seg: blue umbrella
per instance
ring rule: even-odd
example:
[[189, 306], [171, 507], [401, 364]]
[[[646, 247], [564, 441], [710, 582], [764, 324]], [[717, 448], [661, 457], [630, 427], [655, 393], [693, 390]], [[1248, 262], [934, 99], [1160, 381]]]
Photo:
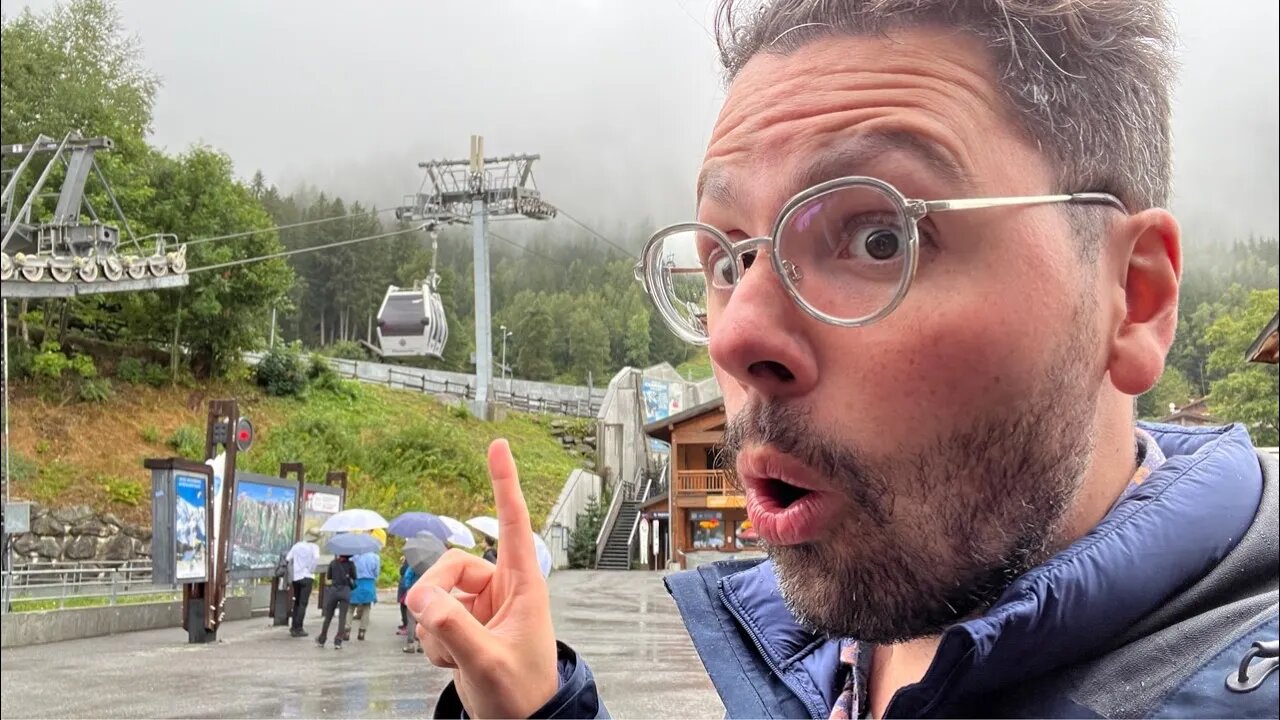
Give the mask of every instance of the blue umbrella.
[[371, 552], [378, 552], [382, 546], [376, 537], [368, 534], [342, 533], [335, 535], [326, 542], [326, 550], [334, 555], [353, 556]]
[[451, 534], [450, 527], [439, 517], [429, 512], [407, 512], [398, 516], [391, 521], [387, 529], [389, 534], [407, 538], [416, 537], [424, 533], [432, 535], [442, 541], [448, 541]]

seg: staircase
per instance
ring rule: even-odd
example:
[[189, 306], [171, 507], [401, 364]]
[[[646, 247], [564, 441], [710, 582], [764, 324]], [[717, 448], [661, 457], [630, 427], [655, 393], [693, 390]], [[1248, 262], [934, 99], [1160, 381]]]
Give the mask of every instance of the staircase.
[[597, 569], [612, 570], [627, 570], [631, 568], [629, 538], [637, 517], [640, 512], [641, 502], [635, 501], [623, 501], [619, 509], [618, 515], [609, 534], [604, 548], [597, 561]]

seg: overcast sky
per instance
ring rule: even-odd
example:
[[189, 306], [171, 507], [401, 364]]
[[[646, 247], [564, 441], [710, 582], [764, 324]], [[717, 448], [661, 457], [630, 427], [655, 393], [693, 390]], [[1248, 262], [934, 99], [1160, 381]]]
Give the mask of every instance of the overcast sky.
[[[713, 0], [547, 0], [518, 2], [297, 0], [219, 0], [215, 2], [121, 0], [118, 5], [126, 25], [141, 38], [147, 64], [164, 79], [155, 108], [153, 142], [175, 153], [202, 141], [228, 152], [243, 177], [258, 169], [286, 190], [304, 181], [334, 193], [387, 207], [419, 186], [419, 160], [466, 156], [472, 132], [486, 137], [486, 154], [541, 153], [534, 175], [547, 199], [603, 229], [621, 224], [678, 222], [692, 212], [694, 179], [703, 148], [723, 97], [710, 28]], [[1192, 242], [1200, 235], [1277, 234], [1280, 197], [1277, 6], [1276, 0], [1172, 0], [1180, 30], [1182, 68], [1175, 109], [1175, 208]], [[46, 10], [53, 0], [32, 0], [33, 9]], [[8, 16], [23, 2], [4, 4]]]

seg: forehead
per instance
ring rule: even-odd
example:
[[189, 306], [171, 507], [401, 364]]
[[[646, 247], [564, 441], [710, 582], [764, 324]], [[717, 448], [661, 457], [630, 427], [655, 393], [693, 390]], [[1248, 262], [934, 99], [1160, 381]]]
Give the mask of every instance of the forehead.
[[760, 180], [797, 191], [809, 183], [848, 172], [885, 156], [908, 157], [952, 184], [981, 186], [984, 172], [998, 166], [1003, 145], [1021, 140], [994, 85], [991, 59], [974, 38], [959, 31], [924, 28], [873, 36], [837, 36], [816, 40], [789, 54], [761, 54], [752, 59], [735, 78], [715, 127], [699, 179], [699, 202], [705, 196], [729, 205], [738, 199], [742, 173], [749, 172], [754, 186]]

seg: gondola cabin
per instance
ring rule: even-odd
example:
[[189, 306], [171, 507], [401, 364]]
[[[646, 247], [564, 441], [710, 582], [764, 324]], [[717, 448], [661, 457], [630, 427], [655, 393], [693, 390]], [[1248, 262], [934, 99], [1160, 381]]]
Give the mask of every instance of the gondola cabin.
[[378, 352], [385, 357], [441, 357], [448, 338], [448, 326], [440, 296], [427, 283], [417, 288], [405, 289], [392, 286], [387, 291], [377, 317], [377, 330]]

